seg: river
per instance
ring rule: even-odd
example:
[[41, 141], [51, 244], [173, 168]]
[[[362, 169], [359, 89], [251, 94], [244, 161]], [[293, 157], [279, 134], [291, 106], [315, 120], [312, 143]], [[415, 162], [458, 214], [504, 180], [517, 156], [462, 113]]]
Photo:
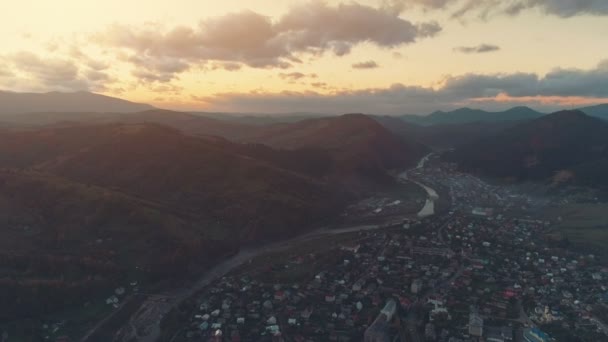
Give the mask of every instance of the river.
[[421, 169], [425, 167], [425, 165], [433, 154], [434, 153], [429, 153], [420, 160], [415, 168], [404, 172], [400, 174], [400, 178], [404, 180], [408, 180], [416, 184], [421, 187], [425, 190], [427, 194], [427, 198], [423, 207], [417, 214], [418, 218], [423, 218], [431, 216], [435, 214], [435, 202], [439, 200], [439, 196], [437, 192], [432, 188], [418, 181], [410, 179], [408, 176], [408, 172], [415, 170]]
[[[194, 283], [166, 294], [150, 296], [130, 319], [117, 333], [114, 341], [129, 341], [134, 340], [142, 342], [156, 342], [160, 335], [160, 320], [179, 304], [216, 280], [224, 276], [237, 267], [262, 254], [283, 250], [301, 242], [326, 235], [333, 235], [359, 231], [379, 229], [382, 225], [361, 225], [349, 227], [330, 229], [325, 227], [294, 238], [257, 247], [243, 249], [233, 256], [218, 263]], [[439, 197], [435, 190], [426, 185], [414, 180], [410, 180], [424, 189], [427, 193], [426, 205], [417, 213], [418, 217], [427, 217], [435, 214], [434, 206]], [[88, 333], [80, 342], [90, 342], [90, 338], [103, 324], [101, 322], [92, 329]], [[422, 169], [433, 153], [422, 158], [414, 169]], [[398, 177], [408, 180], [407, 170]], [[104, 320], [108, 320], [120, 311], [120, 308]]]

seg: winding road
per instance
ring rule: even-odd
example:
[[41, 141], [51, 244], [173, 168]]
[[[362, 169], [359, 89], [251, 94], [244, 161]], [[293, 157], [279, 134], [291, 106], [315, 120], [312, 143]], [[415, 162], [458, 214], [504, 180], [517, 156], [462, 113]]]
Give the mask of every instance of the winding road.
[[[150, 295], [116, 334], [113, 340], [117, 342], [139, 341], [144, 342], [156, 342], [160, 336], [160, 323], [163, 317], [185, 300], [201, 290], [214, 281], [224, 276], [234, 269], [255, 257], [266, 253], [280, 251], [292, 247], [292, 245], [323, 236], [378, 229], [382, 225], [360, 225], [351, 227], [330, 229], [323, 227], [303, 235], [294, 238], [257, 247], [243, 249], [233, 256], [224, 260], [208, 271], [194, 283], [166, 294]], [[419, 217], [426, 217], [434, 214], [434, 203], [439, 197], [435, 190], [417, 181], [410, 180], [425, 189], [427, 196], [426, 204], [418, 214]], [[91, 329], [79, 342], [94, 342], [92, 338], [97, 330], [103, 328], [104, 322], [109, 321], [120, 312], [124, 305]], [[422, 158], [413, 170], [423, 168], [426, 163], [432, 155], [432, 153]], [[399, 175], [401, 179], [407, 179], [407, 171]]]

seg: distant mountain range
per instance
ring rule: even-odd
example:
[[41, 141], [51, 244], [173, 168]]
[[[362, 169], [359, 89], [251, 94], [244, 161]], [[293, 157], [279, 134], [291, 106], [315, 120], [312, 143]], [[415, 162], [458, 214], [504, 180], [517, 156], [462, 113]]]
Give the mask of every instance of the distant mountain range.
[[37, 93], [20, 93], [0, 91], [0, 122], [2, 114], [10, 114], [40, 112], [108, 112], [127, 113], [136, 112], [154, 109], [154, 107], [146, 104], [136, 103], [112, 97], [86, 92], [73, 92], [69, 93], [61, 92]]
[[[447, 112], [441, 111], [437, 111], [427, 115], [405, 115], [398, 117], [407, 122], [423, 126], [464, 124], [471, 123], [482, 123], [487, 122], [492, 123], [499, 122], [522, 121], [535, 119], [547, 114], [540, 112], [524, 106], [519, 106], [504, 111], [496, 112], [491, 112], [478, 109], [462, 108]], [[608, 119], [608, 104], [602, 104], [596, 106], [586, 107], [577, 109], [589, 115], [604, 119]]]
[[462, 108], [447, 112], [441, 111], [437, 111], [425, 116], [413, 115], [405, 115], [400, 117], [403, 121], [425, 126], [443, 124], [461, 124], [475, 122], [496, 122], [513, 121], [528, 120], [540, 117], [545, 114], [526, 107], [515, 107], [508, 110], [500, 112], [490, 112], [478, 109]]
[[608, 181], [605, 176], [608, 164], [608, 122], [588, 115], [580, 111], [562, 111], [515, 125], [500, 132], [460, 147], [446, 155], [447, 159], [456, 162], [466, 171], [507, 179], [541, 181], [550, 180], [556, 183], [571, 182], [603, 188], [608, 187]]
[[[86, 113], [90, 115], [94, 113], [133, 113], [157, 110], [152, 105], [132, 102], [116, 98], [88, 92], [74, 92], [20, 93], [4, 91], [0, 91], [0, 122], [4, 122], [4, 115], [12, 115], [11, 120], [15, 119], [17, 114], [30, 113]], [[451, 111], [437, 111], [427, 115], [403, 115], [398, 117], [404, 121], [422, 126], [487, 122], [502, 122], [531, 120], [547, 114], [523, 106], [519, 106], [501, 112], [493, 112], [469, 108], [462, 108]], [[303, 120], [335, 116], [321, 113], [296, 112], [279, 114], [247, 113], [191, 112], [192, 116], [248, 125], [264, 125], [280, 123], [291, 123]], [[577, 109], [591, 116], [597, 117], [608, 120], [608, 103]], [[47, 122], [50, 121], [51, 116], [47, 114]]]
[[608, 104], [601, 104], [599, 105], [581, 108], [579, 110], [591, 116], [603, 119], [608, 120]]
[[470, 143], [482, 138], [494, 135], [521, 122], [521, 121], [475, 122], [469, 122], [457, 124], [440, 124], [424, 126], [407, 122], [397, 117], [385, 116], [374, 116], [373, 118], [393, 133], [401, 137], [416, 141], [432, 148], [441, 150], [456, 147]]

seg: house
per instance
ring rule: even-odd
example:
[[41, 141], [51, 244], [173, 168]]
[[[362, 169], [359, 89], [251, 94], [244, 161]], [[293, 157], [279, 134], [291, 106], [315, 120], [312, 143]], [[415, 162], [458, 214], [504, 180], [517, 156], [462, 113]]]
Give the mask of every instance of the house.
[[469, 314], [469, 324], [468, 331], [469, 329], [469, 334], [473, 336], [479, 337], [483, 336], [483, 318], [478, 314], [476, 310], [475, 310]]
[[421, 279], [417, 279], [413, 281], [411, 285], [411, 292], [415, 294], [419, 293], [422, 289], [423, 284]]
[[277, 291], [274, 296], [274, 299], [280, 301], [284, 301], [287, 296], [285, 291]]
[[513, 329], [510, 327], [505, 326], [501, 327], [486, 327], [486, 342], [508, 342], [513, 341]]
[[545, 333], [539, 329], [535, 327], [536, 328], [528, 328], [524, 330], [524, 341], [529, 342], [546, 342], [550, 341], [550, 337]]
[[302, 311], [300, 316], [301, 316], [302, 319], [308, 320], [312, 314], [313, 313], [313, 309], [311, 308], [307, 308]]

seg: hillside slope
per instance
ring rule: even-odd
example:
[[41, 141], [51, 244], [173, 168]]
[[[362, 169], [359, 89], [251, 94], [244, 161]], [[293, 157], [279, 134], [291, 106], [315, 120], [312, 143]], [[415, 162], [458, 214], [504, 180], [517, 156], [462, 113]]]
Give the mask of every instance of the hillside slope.
[[350, 114], [337, 117], [305, 120], [300, 122], [267, 126], [265, 129], [258, 131], [255, 135], [245, 138], [244, 141], [265, 144], [272, 147], [285, 150], [302, 149], [317, 149], [327, 152], [332, 160], [332, 173], [342, 181], [359, 179], [374, 180], [379, 182], [388, 181], [387, 171], [411, 166], [423, 155], [429, 151], [426, 147], [416, 142], [399, 137], [389, 131], [369, 116], [358, 114]]
[[544, 180], [559, 174], [561, 178], [572, 179], [592, 185], [604, 186], [608, 183], [601, 177], [590, 179], [583, 175], [588, 174], [592, 165], [608, 156], [608, 123], [596, 118], [591, 117], [579, 111], [561, 111], [532, 121], [519, 124], [493, 137], [488, 137], [462, 147], [447, 155], [448, 159], [459, 163], [463, 169], [496, 177], [524, 180]]
[[1, 297], [5, 311], [15, 317], [48, 311], [72, 302], [79, 303], [112, 285], [124, 284], [126, 277], [136, 275], [138, 279], [147, 283], [161, 279], [180, 279], [192, 270], [207, 267], [219, 258], [246, 244], [293, 235], [322, 222], [340, 210], [349, 198], [345, 191], [316, 177], [309, 165], [324, 158], [310, 151], [276, 151], [264, 146], [235, 144], [219, 138], [200, 138], [184, 135], [173, 129], [153, 124], [107, 124], [12, 132], [7, 130], [0, 134], [0, 218], [3, 224], [0, 233], [0, 266], [10, 274], [0, 278], [0, 292], [14, 294], [9, 298]]
[[514, 107], [504, 111], [496, 112], [492, 112], [476, 109], [466, 108], [462, 108], [447, 112], [439, 111], [424, 116], [420, 115], [404, 115], [400, 117], [404, 121], [424, 126], [435, 125], [445, 125], [469, 123], [480, 122], [486, 122], [490, 123], [529, 120], [541, 117], [544, 114], [527, 107]]
[[462, 146], [483, 138], [495, 135], [508, 128], [517, 125], [520, 121], [481, 122], [477, 122], [454, 124], [441, 124], [424, 126], [407, 122], [396, 117], [384, 116], [375, 116], [374, 119], [396, 135], [416, 141], [430, 147], [442, 150]]

